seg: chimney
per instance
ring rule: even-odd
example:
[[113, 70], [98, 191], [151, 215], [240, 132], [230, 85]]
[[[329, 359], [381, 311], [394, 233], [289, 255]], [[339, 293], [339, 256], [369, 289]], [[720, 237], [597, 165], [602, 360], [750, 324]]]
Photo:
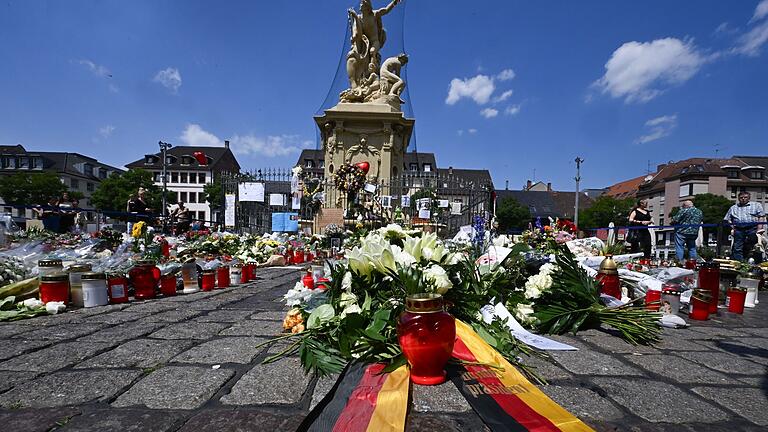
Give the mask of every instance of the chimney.
[[552, 191], [552, 187], [551, 182], [548, 182], [547, 185], [547, 191], [550, 192]]
[[505, 190], [509, 190], [509, 180], [506, 180], [505, 183]]
[[531, 186], [532, 186], [532, 182], [531, 180], [527, 180], [526, 186], [525, 190], [530, 190]]
[[660, 164], [658, 165], [657, 166], [657, 172], [659, 172], [665, 167], [666, 167], [667, 164]]
[[230, 145], [230, 141], [229, 140], [225, 140], [224, 143], [224, 147], [227, 149], [229, 149]]

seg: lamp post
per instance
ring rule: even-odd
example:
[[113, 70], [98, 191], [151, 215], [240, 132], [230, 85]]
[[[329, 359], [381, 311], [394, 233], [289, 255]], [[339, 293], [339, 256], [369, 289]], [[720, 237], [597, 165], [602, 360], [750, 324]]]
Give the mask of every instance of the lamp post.
[[578, 231], [579, 221], [579, 213], [578, 215], [579, 207], [579, 187], [581, 178], [580, 175], [580, 166], [584, 161], [583, 159], [577, 156], [575, 160], [577, 168], [577, 173], [575, 178], [576, 184], [575, 202], [574, 223]]
[[167, 191], [167, 150], [173, 147], [172, 144], [159, 141], [158, 143], [160, 147], [162, 155], [162, 183], [163, 187], [162, 192], [162, 205], [163, 227], [163, 231], [165, 234], [167, 227], [167, 199], [166, 195]]

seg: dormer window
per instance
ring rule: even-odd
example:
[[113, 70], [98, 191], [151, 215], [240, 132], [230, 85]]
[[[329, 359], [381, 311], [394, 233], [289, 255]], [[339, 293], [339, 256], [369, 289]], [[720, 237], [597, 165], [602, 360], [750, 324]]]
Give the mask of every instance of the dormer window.
[[314, 168], [314, 161], [310, 159], [306, 159], [305, 162], [305, 168]]
[[171, 155], [167, 155], [166, 158], [166, 164], [172, 164], [176, 163], [177, 159], [175, 156]]
[[100, 168], [99, 171], [98, 177], [101, 179], [106, 179], [107, 177], [107, 170], [104, 168]]
[[732, 170], [727, 170], [727, 178], [734, 179], [738, 179], [739, 177], [739, 172], [738, 170], [734, 170], [730, 169]]
[[755, 180], [761, 180], [765, 178], [765, 167], [754, 165], [756, 166], [747, 166], [742, 168], [742, 170], [748, 178]]
[[93, 175], [94, 166], [90, 164], [86, 163], [83, 167], [84, 173], [86, 176], [93, 176], [94, 174]]
[[424, 165], [423, 163], [423, 168], [424, 172], [431, 172], [432, 170], [432, 165], [429, 163], [425, 163]]
[[145, 165], [152, 165], [158, 162], [158, 157], [154, 155], [145, 155]]
[[190, 156], [186, 155], [181, 157], [181, 164], [184, 165], [191, 165], [192, 163], [193, 158]]
[[419, 168], [417, 163], [411, 163], [409, 166], [410, 171], [418, 171]]
[[760, 180], [764, 178], [764, 172], [759, 170], [753, 170], [749, 172], [749, 178], [752, 179], [756, 179]]

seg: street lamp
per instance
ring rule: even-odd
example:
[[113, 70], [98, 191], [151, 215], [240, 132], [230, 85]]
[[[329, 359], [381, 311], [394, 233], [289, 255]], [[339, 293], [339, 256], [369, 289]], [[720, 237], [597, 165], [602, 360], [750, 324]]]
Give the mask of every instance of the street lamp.
[[579, 222], [579, 194], [580, 194], [579, 190], [580, 180], [581, 180], [580, 173], [580, 166], [585, 160], [577, 156], [575, 160], [577, 168], [577, 173], [575, 178], [576, 184], [575, 202], [574, 223], [578, 230]]
[[162, 155], [162, 182], [163, 186], [162, 193], [162, 205], [163, 227], [163, 232], [166, 232], [167, 224], [167, 199], [166, 195], [167, 191], [167, 150], [173, 147], [172, 144], [160, 141], [158, 143], [160, 147]]

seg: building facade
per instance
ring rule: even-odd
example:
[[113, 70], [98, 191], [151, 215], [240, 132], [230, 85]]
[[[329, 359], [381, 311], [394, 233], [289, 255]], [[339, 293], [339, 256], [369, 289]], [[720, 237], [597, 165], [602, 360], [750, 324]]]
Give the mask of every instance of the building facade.
[[[177, 200], [184, 203], [189, 209], [194, 219], [205, 221], [216, 221], [209, 204], [205, 199], [204, 189], [205, 185], [211, 183], [223, 172], [238, 173], [241, 167], [229, 147], [229, 142], [225, 141], [225, 147], [202, 147], [184, 146], [172, 147], [166, 151], [167, 194], [175, 194]], [[161, 153], [146, 155], [141, 159], [125, 165], [131, 169], [142, 169], [153, 173], [155, 183], [159, 188], [163, 186], [162, 172], [163, 166]], [[205, 156], [207, 161], [205, 165], [200, 164], [194, 156], [194, 152], [202, 152]]]
[[[84, 197], [79, 203], [80, 208], [85, 210], [86, 220], [91, 221], [95, 220], [95, 211], [90, 202], [90, 197], [101, 181], [107, 178], [114, 173], [123, 173], [122, 169], [105, 164], [93, 158], [79, 153], [59, 152], [29, 151], [21, 145], [12, 145], [8, 146], [0, 146], [0, 177], [20, 173], [50, 172], [56, 174], [62, 182], [70, 191], [83, 193]], [[3, 206], [4, 212], [12, 214], [20, 222], [33, 216], [30, 209], [15, 208]], [[44, 203], [23, 203], [27, 204], [46, 204]], [[4, 204], [0, 198], [0, 206]]]
[[[766, 166], [768, 166], [768, 157], [754, 156], [734, 156], [726, 159], [693, 158], [659, 165], [656, 173], [644, 177], [637, 187], [636, 198], [648, 200], [648, 208], [652, 215], [654, 223], [660, 225], [670, 225], [670, 213], [673, 208], [680, 206], [683, 201], [695, 198], [696, 195], [708, 193], [725, 197], [736, 203], [739, 191], [751, 192], [752, 200], [766, 206], [768, 199], [768, 180], [766, 176]], [[670, 228], [655, 230], [657, 254], [663, 257], [672, 256], [674, 252], [674, 230]]]

